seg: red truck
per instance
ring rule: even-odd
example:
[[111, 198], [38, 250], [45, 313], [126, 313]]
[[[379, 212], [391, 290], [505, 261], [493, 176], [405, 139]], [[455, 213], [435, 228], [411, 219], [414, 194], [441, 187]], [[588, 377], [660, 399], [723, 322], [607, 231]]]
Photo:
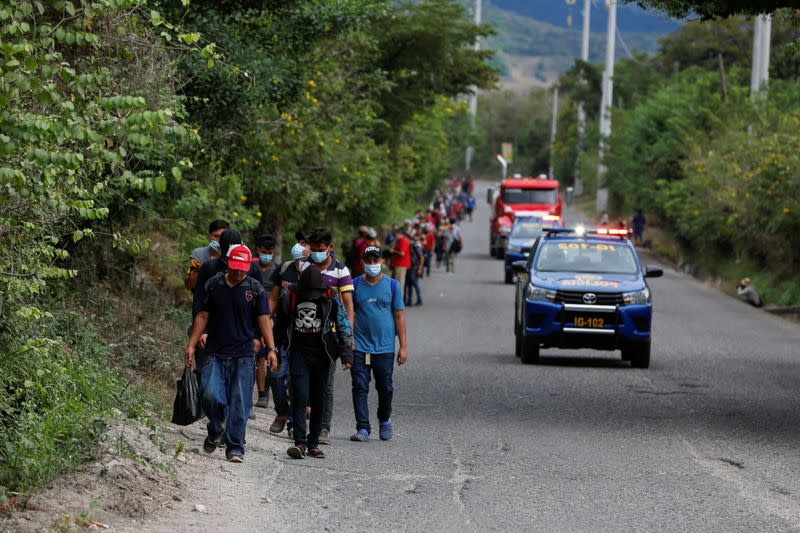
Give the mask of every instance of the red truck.
[[516, 177], [503, 180], [494, 204], [490, 227], [490, 254], [495, 257], [502, 258], [504, 257], [509, 232], [516, 216], [527, 216], [560, 220], [562, 215], [562, 201], [559, 189], [559, 181], [543, 176], [536, 178]]

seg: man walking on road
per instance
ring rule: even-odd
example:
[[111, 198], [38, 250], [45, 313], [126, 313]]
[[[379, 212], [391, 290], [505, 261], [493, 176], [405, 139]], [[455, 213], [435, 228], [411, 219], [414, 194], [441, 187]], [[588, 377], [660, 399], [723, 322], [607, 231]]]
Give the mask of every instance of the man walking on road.
[[398, 282], [382, 273], [383, 259], [379, 247], [369, 247], [364, 252], [362, 259], [365, 271], [364, 276], [356, 278], [354, 299], [356, 312], [354, 333], [356, 346], [351, 372], [353, 401], [356, 420], [356, 432], [350, 440], [361, 442], [369, 441], [371, 428], [369, 418], [368, 400], [370, 377], [370, 371], [374, 376], [379, 402], [378, 408], [379, 436], [381, 440], [390, 440], [393, 435], [391, 417], [393, 390], [393, 372], [395, 344], [395, 337], [399, 337], [399, 348], [396, 358], [398, 365], [403, 365], [408, 359], [402, 288]]
[[[309, 259], [300, 263], [301, 272], [315, 265], [321, 272], [321, 277], [327, 286], [337, 292], [345, 309], [350, 325], [349, 331], [352, 331], [354, 318], [353, 303], [353, 282], [348, 267], [337, 260], [333, 254], [334, 248], [332, 234], [326, 228], [318, 227], [308, 235], [308, 242], [311, 251]], [[322, 428], [320, 439], [321, 444], [331, 444], [330, 434], [334, 400], [334, 379], [335, 373], [332, 368], [330, 373], [326, 400], [322, 407], [323, 411]]]
[[461, 230], [457, 223], [455, 218], [450, 218], [450, 226], [446, 234], [447, 239], [446, 260], [447, 273], [455, 273], [456, 256], [461, 252], [463, 245]]
[[251, 407], [255, 368], [253, 342], [257, 336], [254, 326], [257, 322], [261, 338], [268, 348], [268, 362], [275, 372], [278, 368], [266, 292], [261, 284], [248, 276], [252, 259], [250, 250], [245, 245], [236, 245], [230, 249], [227, 259], [227, 272], [217, 274], [205, 284], [200, 311], [196, 315], [186, 352], [186, 364], [191, 367], [195, 365], [195, 349], [203, 332], [208, 334], [206, 345], [207, 360], [202, 369], [202, 406], [209, 419], [207, 426], [208, 435], [203, 444], [205, 452], [212, 453], [217, 447], [226, 446], [226, 457], [230, 462], [243, 462], [247, 418]]
[[637, 209], [635, 214], [632, 220], [633, 232], [634, 244], [637, 246], [642, 246], [644, 242], [643, 235], [646, 223], [646, 218], [641, 209]]
[[391, 264], [394, 280], [395, 278], [401, 287], [405, 287], [406, 278], [408, 269], [411, 268], [411, 261], [410, 242], [405, 228], [399, 230], [394, 245], [391, 250], [392, 255]]
[[[276, 243], [274, 236], [270, 234], [263, 234], [256, 242], [256, 250], [259, 256], [252, 261], [258, 265], [261, 271], [264, 288], [269, 296], [273, 284], [272, 275], [276, 269], [276, 264], [274, 260], [274, 255]], [[258, 399], [255, 406], [261, 408], [268, 408], [267, 367], [266, 358], [268, 354], [265, 346], [263, 346], [257, 355], [256, 366], [256, 385], [258, 392]], [[277, 408], [280, 392], [273, 389], [273, 395]]]
[[196, 248], [191, 252], [190, 261], [190, 267], [185, 277], [184, 285], [187, 290], [193, 291], [198, 283], [199, 272], [203, 264], [211, 260], [219, 257], [221, 252], [220, 243], [220, 238], [223, 232], [230, 227], [226, 220], [215, 220], [209, 226], [207, 236], [209, 240], [209, 244], [202, 247]]
[[[286, 336], [288, 343], [294, 427], [294, 445], [287, 450], [289, 457], [302, 460], [306, 455], [323, 459], [325, 455], [319, 446], [330, 373], [335, 371], [335, 360], [341, 358], [343, 369], [349, 369], [352, 363], [352, 331], [341, 301], [335, 291], [328, 287], [316, 265], [311, 265], [302, 272], [296, 289], [290, 288], [284, 291], [281, 296], [280, 313], [286, 317]], [[306, 434], [305, 406], [310, 403], [311, 409], [310, 428]]]

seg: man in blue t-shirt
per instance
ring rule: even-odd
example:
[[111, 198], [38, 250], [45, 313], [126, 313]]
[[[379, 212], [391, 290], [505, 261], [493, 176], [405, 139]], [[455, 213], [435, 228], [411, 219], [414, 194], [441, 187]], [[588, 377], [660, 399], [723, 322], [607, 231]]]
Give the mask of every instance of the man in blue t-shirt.
[[395, 337], [399, 337], [399, 349], [396, 356], [398, 366], [407, 362], [406, 328], [403, 310], [403, 289], [397, 281], [382, 273], [383, 257], [380, 248], [371, 245], [365, 249], [362, 256], [364, 275], [355, 281], [354, 306], [355, 310], [354, 333], [355, 342], [354, 361], [351, 369], [353, 402], [356, 421], [356, 433], [351, 436], [351, 440], [359, 442], [369, 441], [370, 431], [368, 400], [371, 372], [375, 379], [375, 385], [379, 400], [378, 410], [379, 434], [382, 441], [392, 439], [391, 405], [393, 394], [393, 370], [395, 355]]
[[[195, 350], [202, 334], [207, 334], [205, 349], [207, 358], [201, 367], [202, 406], [209, 419], [207, 427], [208, 433], [203, 446], [206, 453], [211, 453], [218, 447], [226, 445], [226, 457], [230, 462], [243, 462], [246, 425], [251, 405], [255, 374], [254, 339], [260, 338], [268, 350], [267, 360], [273, 371], [278, 371], [278, 366], [266, 291], [260, 283], [247, 275], [251, 265], [251, 252], [245, 245], [239, 244], [231, 247], [227, 254], [227, 271], [218, 273], [206, 282], [203, 288], [203, 299], [195, 319], [186, 352], [186, 365], [192, 367], [195, 363]], [[256, 323], [260, 332], [256, 334]]]

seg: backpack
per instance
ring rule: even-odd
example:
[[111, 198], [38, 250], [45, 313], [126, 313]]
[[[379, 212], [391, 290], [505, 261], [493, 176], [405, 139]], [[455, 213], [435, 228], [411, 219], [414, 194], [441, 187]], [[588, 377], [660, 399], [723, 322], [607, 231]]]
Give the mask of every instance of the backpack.
[[[297, 308], [297, 294], [293, 291], [291, 289], [287, 289], [287, 293], [289, 297], [290, 301], [290, 308], [289, 312], [292, 317], [295, 313]], [[323, 292], [322, 296], [326, 297], [329, 301], [333, 299], [332, 291], [329, 287], [325, 292]]]
[[[399, 287], [399, 282], [393, 278], [389, 277], [390, 281], [391, 292], [392, 300], [393, 302]], [[354, 290], [357, 290], [362, 280], [363, 275], [355, 278], [353, 281]]]

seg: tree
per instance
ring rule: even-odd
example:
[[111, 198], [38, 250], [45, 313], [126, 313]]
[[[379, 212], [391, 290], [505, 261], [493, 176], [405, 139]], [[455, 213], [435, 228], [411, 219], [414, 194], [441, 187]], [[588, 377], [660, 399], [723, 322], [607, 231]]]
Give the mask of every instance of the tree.
[[679, 18], [683, 18], [688, 16], [697, 15], [704, 19], [725, 18], [736, 15], [746, 15], [750, 16], [768, 13], [784, 8], [798, 8], [798, 0], [622, 0], [626, 3], [634, 3], [645, 9], [654, 9]]
[[402, 2], [393, 10], [388, 10], [376, 20], [372, 30], [377, 39], [377, 52], [375, 67], [387, 73], [388, 87], [377, 97], [381, 107], [380, 118], [386, 121], [388, 127], [377, 133], [379, 140], [391, 139], [396, 140], [401, 126], [417, 111], [431, 106], [439, 95], [454, 97], [467, 92], [472, 84], [484, 90], [495, 87], [498, 70], [487, 63], [494, 53], [485, 49], [476, 52], [472, 47], [477, 37], [486, 37], [492, 33], [490, 25], [475, 26], [466, 16], [464, 7], [456, 0], [424, 0], [420, 2]]
[[[752, 59], [753, 17], [733, 16], [723, 20], [701, 21], [697, 20], [684, 23], [679, 29], [660, 40], [661, 49], [654, 58], [654, 62], [662, 72], [667, 74], [693, 66], [715, 70], [719, 68], [718, 55], [722, 55], [725, 68], [738, 64], [749, 66]], [[794, 22], [789, 12], [781, 11], [773, 15], [771, 38], [774, 50], [780, 53], [784, 47], [792, 44], [800, 35], [800, 30]]]

